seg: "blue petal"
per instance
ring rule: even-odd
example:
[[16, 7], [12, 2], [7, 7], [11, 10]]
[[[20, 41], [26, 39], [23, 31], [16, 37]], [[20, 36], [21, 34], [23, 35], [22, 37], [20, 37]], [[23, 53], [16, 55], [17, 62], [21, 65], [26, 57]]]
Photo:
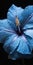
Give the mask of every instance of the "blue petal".
[[10, 27], [7, 21], [7, 19], [3, 19], [5, 20], [0, 20], [0, 43], [4, 43], [4, 40], [11, 34], [8, 32], [4, 30], [6, 29], [10, 29]]
[[[31, 14], [33, 15], [33, 6], [28, 6], [24, 10], [22, 14], [22, 20], [21, 21], [22, 21], [21, 23], [22, 23], [22, 27], [24, 27], [27, 24], [27, 22], [30, 22], [26, 20], [29, 18], [29, 16], [31, 16]], [[27, 22], [26, 21], [27, 21]]]
[[16, 33], [15, 32], [15, 31], [11, 29], [10, 25], [9, 24], [7, 19], [3, 19], [5, 20], [0, 20], [0, 43], [4, 43], [4, 42], [7, 38], [9, 36]]
[[19, 46], [19, 44], [20, 38], [16, 38], [16, 40], [11, 44], [10, 45], [10, 46], [12, 50], [11, 52], [10, 50], [10, 54], [11, 54], [17, 51], [17, 50]]
[[7, 53], [11, 52], [12, 53], [15, 49], [18, 44], [17, 42], [19, 41], [19, 40], [16, 42], [18, 36], [15, 34], [14, 34], [10, 36], [6, 41], [3, 47], [4, 47], [5, 51], [9, 52]]
[[29, 29], [33, 29], [33, 15], [31, 18], [24, 27], [23, 29], [25, 30]]
[[22, 15], [21, 15], [23, 11], [24, 10], [20, 7], [18, 7], [13, 4], [9, 9], [7, 15], [7, 20], [8, 18], [10, 25], [11, 23], [13, 27], [13, 24], [15, 28], [16, 27], [15, 24], [15, 17], [17, 16], [20, 22]]
[[[20, 7], [18, 7], [13, 4], [9, 9], [8, 13], [7, 14], [8, 19], [11, 21], [13, 21], [14, 23], [15, 19], [16, 14], [18, 18], [19, 18], [19, 20], [22, 15], [21, 14], [23, 11], [24, 10]], [[11, 19], [12, 20], [10, 20], [10, 19]]]
[[19, 47], [18, 47], [17, 51], [22, 54], [31, 54], [31, 52], [29, 48], [28, 43], [24, 36], [21, 36], [20, 43]]
[[27, 39], [32, 50], [33, 50], [33, 30], [27, 30], [23, 33], [25, 33]]
[[26, 26], [25, 24], [24, 30], [31, 29], [33, 29], [33, 24], [27, 24]]
[[11, 48], [12, 48], [13, 53], [11, 53], [11, 50], [9, 55], [11, 56], [9, 57], [13, 59], [11, 60], [15, 60], [20, 57], [20, 55], [17, 51], [18, 48], [20, 43], [20, 37], [15, 40], [17, 41], [14, 41]]
[[32, 38], [33, 38], [33, 29], [28, 30], [24, 31], [24, 33]]
[[[12, 28], [12, 30], [16, 31], [16, 25], [17, 24], [13, 23], [13, 21], [8, 20], [9, 26], [10, 24], [10, 28]], [[9, 23], [9, 22], [10, 22], [11, 23]]]
[[4, 27], [8, 29], [11, 29], [7, 19], [2, 19], [4, 20], [0, 20], [0, 27]]

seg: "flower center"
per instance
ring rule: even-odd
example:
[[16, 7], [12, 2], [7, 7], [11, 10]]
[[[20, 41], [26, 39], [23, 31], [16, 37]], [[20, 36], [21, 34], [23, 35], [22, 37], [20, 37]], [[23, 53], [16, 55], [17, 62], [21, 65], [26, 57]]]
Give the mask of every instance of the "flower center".
[[17, 15], [16, 17], [16, 25], [17, 29], [16, 32], [19, 36], [23, 34], [23, 30], [22, 29], [19, 21]]

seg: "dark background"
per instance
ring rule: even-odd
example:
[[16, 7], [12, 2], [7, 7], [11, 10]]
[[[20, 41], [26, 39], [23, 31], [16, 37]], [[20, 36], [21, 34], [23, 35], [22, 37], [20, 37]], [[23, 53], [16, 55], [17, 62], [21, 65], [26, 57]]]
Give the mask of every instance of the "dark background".
[[[20, 6], [24, 8], [29, 5], [33, 5], [33, 1], [31, 0], [0, 0], [0, 19], [3, 19], [7, 17], [7, 12], [9, 8], [12, 4], [14, 4], [18, 6]], [[3, 64], [8, 64], [6, 65], [10, 64], [13, 65], [11, 64], [18, 65], [22, 65], [21, 60], [22, 59], [19, 59], [15, 61], [10, 60], [8, 59], [8, 55], [4, 50], [2, 47], [4, 45], [0, 44], [0, 62], [1, 64], [0, 65]], [[32, 62], [33, 64], [33, 58], [29, 58], [31, 59], [24, 59], [26, 65], [30, 65], [28, 64], [33, 65]]]

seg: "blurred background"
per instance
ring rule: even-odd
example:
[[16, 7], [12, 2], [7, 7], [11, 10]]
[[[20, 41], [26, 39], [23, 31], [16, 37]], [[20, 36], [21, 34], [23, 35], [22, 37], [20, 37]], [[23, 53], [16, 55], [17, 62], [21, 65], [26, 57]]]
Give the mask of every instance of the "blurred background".
[[[24, 8], [29, 5], [33, 5], [33, 1], [31, 0], [0, 0], [0, 19], [4, 19], [7, 18], [7, 12], [9, 8], [12, 4], [15, 4], [17, 6], [22, 6], [20, 7]], [[8, 55], [4, 50], [2, 47], [3, 46], [0, 42], [0, 65], [3, 64], [8, 64], [6, 65], [10, 64], [13, 65], [11, 64], [16, 65], [23, 65], [22, 62], [25, 64], [26, 65], [30, 65], [28, 64], [33, 65], [33, 57], [29, 59], [25, 59], [23, 60], [25, 61], [21, 61], [24, 59], [18, 59], [18, 60], [15, 61], [8, 59]]]

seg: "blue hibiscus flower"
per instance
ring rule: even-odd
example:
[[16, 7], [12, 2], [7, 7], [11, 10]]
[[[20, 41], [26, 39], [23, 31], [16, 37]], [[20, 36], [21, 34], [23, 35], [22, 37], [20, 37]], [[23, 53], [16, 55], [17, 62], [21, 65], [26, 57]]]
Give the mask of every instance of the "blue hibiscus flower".
[[25, 55], [30, 54], [28, 55], [32, 54], [33, 46], [33, 6], [28, 6], [24, 9], [20, 7], [18, 7], [13, 4], [9, 9], [7, 15], [7, 19], [0, 20], [0, 43], [3, 43], [3, 47], [6, 52], [10, 55], [10, 59], [11, 58], [14, 60], [20, 57], [22, 57], [20, 56], [27, 54]]

